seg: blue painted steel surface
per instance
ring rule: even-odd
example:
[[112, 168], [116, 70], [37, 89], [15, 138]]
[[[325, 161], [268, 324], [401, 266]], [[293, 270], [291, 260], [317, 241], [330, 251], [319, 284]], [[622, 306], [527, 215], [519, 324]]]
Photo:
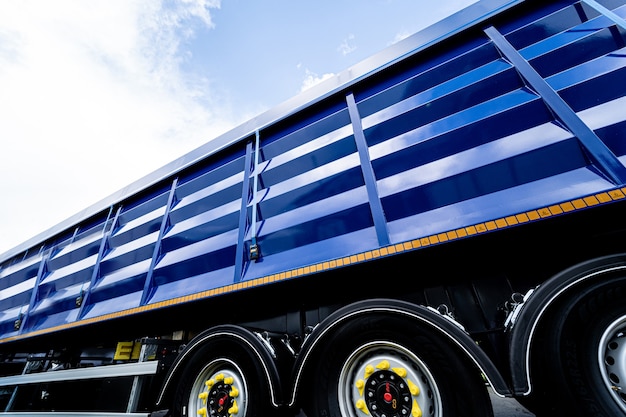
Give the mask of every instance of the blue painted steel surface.
[[[150, 306], [166, 307], [168, 302], [186, 302], [186, 297], [238, 283], [262, 284], [257, 279], [477, 225], [620, 188], [625, 185], [626, 137], [626, 31], [621, 25], [626, 14], [626, 0], [586, 1], [528, 5], [521, 2], [483, 1], [381, 54], [377, 61], [369, 61], [332, 80], [315, 99], [305, 95], [242, 126], [129, 188], [132, 192], [105, 202], [39, 239], [0, 257], [0, 337], [5, 339], [139, 311]], [[259, 243], [260, 259], [253, 259], [251, 244]]]

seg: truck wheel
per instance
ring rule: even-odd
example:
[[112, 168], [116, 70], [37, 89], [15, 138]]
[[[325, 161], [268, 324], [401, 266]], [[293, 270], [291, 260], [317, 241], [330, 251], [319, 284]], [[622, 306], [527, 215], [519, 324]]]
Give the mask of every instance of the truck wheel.
[[621, 409], [622, 413], [626, 414], [626, 315], [617, 318], [609, 325], [601, 336], [598, 351], [598, 362], [604, 383], [605, 388], [612, 397], [615, 402]]
[[397, 317], [361, 317], [337, 330], [328, 342], [316, 370], [310, 390], [313, 400], [307, 412], [310, 416], [345, 417], [405, 417], [422, 416], [426, 417], [493, 416], [492, 409], [485, 385], [478, 371], [468, 366], [442, 336], [431, 330], [425, 330]]
[[209, 417], [243, 417], [268, 416], [268, 411], [269, 396], [267, 383], [259, 373], [251, 356], [241, 347], [233, 344], [223, 345], [215, 343], [204, 347], [192, 357], [184, 369], [183, 374], [176, 393], [173, 416], [188, 417], [204, 416]]
[[607, 285], [589, 291], [568, 303], [559, 310], [557, 318], [543, 333], [544, 340], [540, 351], [541, 358], [535, 361], [533, 383], [537, 388], [537, 396], [533, 399], [539, 415], [598, 416], [614, 417], [626, 415], [626, 306], [625, 302], [626, 288], [618, 285]]

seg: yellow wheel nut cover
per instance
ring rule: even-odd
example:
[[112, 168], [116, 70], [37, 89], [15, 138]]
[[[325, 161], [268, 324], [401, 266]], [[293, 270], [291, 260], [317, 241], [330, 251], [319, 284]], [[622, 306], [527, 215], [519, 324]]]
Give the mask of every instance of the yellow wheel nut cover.
[[412, 409], [411, 411], [412, 417], [422, 417], [423, 413], [416, 400], [414, 400], [413, 403]]
[[368, 415], [370, 415], [369, 414], [365, 401], [362, 399], [358, 399], [355, 405], [355, 406], [364, 413]]
[[359, 392], [360, 396], [363, 396], [363, 392], [364, 390], [365, 384], [364, 380], [360, 379], [356, 381], [355, 385]]
[[414, 396], [416, 396], [420, 394], [420, 390], [418, 386], [410, 380], [407, 380], [407, 381], [409, 388], [410, 393]]
[[232, 407], [228, 409], [228, 413], [232, 415], [237, 413], [239, 409], [236, 401], [233, 401], [233, 403]]
[[397, 368], [392, 368], [392, 369], [396, 374], [402, 378], [406, 378], [407, 374], [407, 372], [405, 368], [401, 368], [395, 367]]

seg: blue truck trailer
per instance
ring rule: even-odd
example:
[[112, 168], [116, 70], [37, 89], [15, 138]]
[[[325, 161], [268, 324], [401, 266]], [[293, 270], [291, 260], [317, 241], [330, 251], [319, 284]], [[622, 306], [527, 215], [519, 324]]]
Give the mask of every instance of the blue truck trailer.
[[225, 134], [0, 256], [0, 406], [6, 415], [173, 416], [444, 417], [493, 415], [488, 390], [517, 399], [540, 416], [626, 416], [626, 0], [482, 0]]

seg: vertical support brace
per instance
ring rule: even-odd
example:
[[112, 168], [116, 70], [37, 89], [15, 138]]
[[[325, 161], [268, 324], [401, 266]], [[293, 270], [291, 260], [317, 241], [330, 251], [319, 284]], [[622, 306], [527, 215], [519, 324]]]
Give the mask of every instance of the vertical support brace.
[[244, 166], [242, 189], [242, 194], [240, 211], [237, 243], [234, 276], [234, 282], [238, 282], [242, 279], [244, 263], [244, 255], [247, 219], [247, 210], [249, 198], [250, 181], [250, 177], [252, 173], [252, 161], [254, 149], [254, 145], [252, 141], [249, 141], [246, 146], [246, 152]]
[[375, 178], [363, 129], [359, 112], [355, 100], [354, 95], [351, 93], [346, 96], [348, 108], [358, 152], [359, 153], [360, 163], [365, 183], [374, 224], [378, 239], [379, 245], [385, 246], [390, 243], [386, 220], [378, 192]]
[[22, 334], [27, 327], [30, 314], [38, 300], [38, 289], [47, 271], [47, 261], [49, 260], [51, 252], [53, 251], [49, 250], [43, 254], [38, 269], [37, 275], [30, 298], [28, 310], [23, 317], [18, 317], [18, 320], [15, 324], [15, 330], [17, 330], [19, 334]]
[[121, 213], [121, 206], [119, 206], [113, 220], [109, 227], [109, 223], [113, 209], [111, 205], [103, 230], [103, 235], [90, 281], [90, 284], [85, 294], [81, 294], [82, 299], [80, 301], [76, 300], [79, 307], [78, 319], [82, 319], [86, 311], [86, 305], [88, 305], [90, 296], [93, 288], [95, 285], [100, 274], [100, 265], [108, 246], [108, 241]]
[[612, 182], [617, 185], [626, 183], [626, 169], [611, 150], [607, 147], [591, 128], [585, 124], [571, 108], [549, 84], [511, 44], [493, 27], [489, 27], [484, 31], [505, 58], [512, 64], [531, 87], [537, 91], [547, 105], [560, 119], [565, 125], [578, 139], [587, 152], [596, 167]]
[[169, 216], [172, 208], [175, 203], [175, 194], [178, 183], [178, 178], [175, 178], [172, 183], [169, 194], [165, 212], [162, 219], [157, 239], [156, 240], [150, 265], [147, 272], [141, 299], [140, 306], [147, 305], [153, 285], [153, 280], [154, 270], [160, 254], [161, 248], [161, 241], [169, 226]]
[[252, 207], [250, 233], [251, 234], [250, 259], [255, 260], [260, 257], [259, 249], [256, 237], [257, 229], [257, 202], [259, 171], [258, 173], [259, 163], [260, 141], [260, 135], [257, 129], [255, 136], [254, 164], [253, 169], [252, 199], [251, 202]]

